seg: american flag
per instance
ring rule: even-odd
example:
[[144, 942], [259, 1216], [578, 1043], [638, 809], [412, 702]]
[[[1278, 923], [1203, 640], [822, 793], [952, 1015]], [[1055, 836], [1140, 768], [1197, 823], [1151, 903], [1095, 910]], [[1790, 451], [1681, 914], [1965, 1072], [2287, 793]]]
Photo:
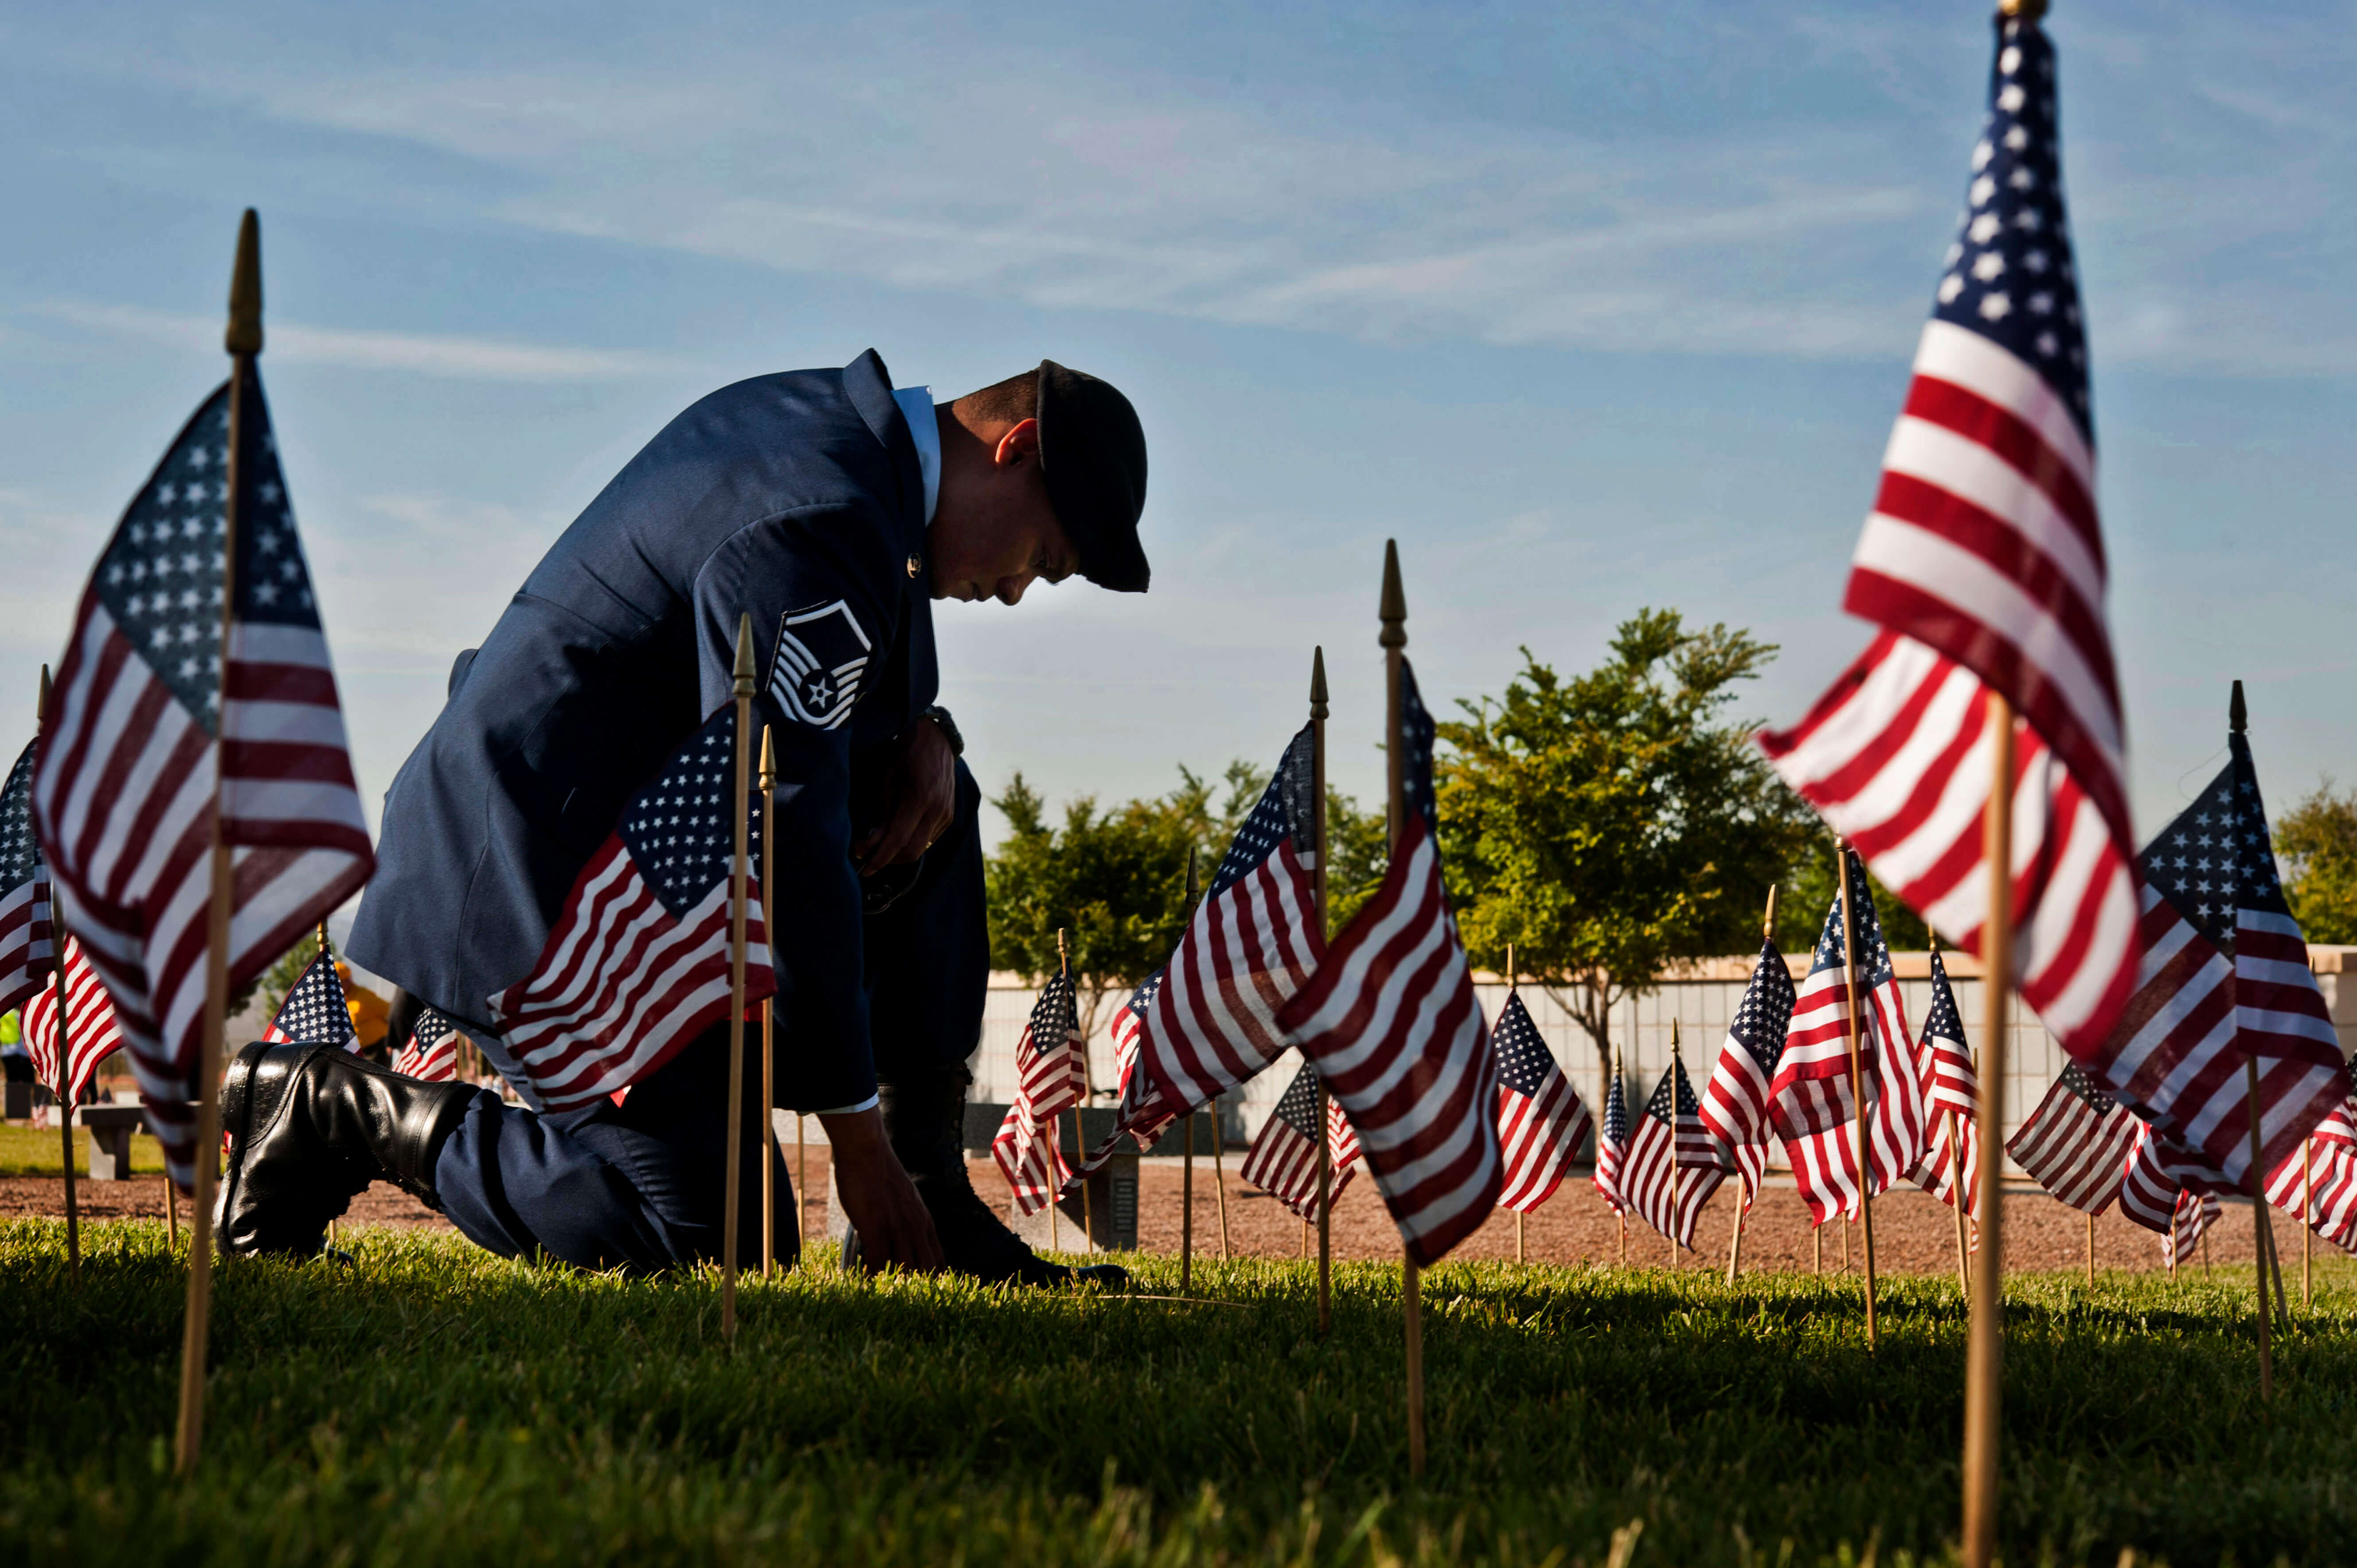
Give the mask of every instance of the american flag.
[[1114, 1130], [1099, 1147], [1090, 1152], [1066, 1181], [1064, 1197], [1078, 1190], [1073, 1184], [1101, 1167], [1129, 1140], [1142, 1150], [1150, 1150], [1178, 1117], [1154, 1090], [1140, 1064], [1144, 1017], [1152, 1011], [1164, 974], [1157, 969], [1116, 1012], [1108, 1030], [1113, 1043], [1116, 1082]]
[[752, 791], [736, 792], [736, 703], [725, 703], [631, 800], [617, 827], [579, 873], [532, 974], [490, 1000], [491, 1020], [550, 1112], [587, 1106], [650, 1075], [729, 1011], [731, 897], [735, 811], [748, 821], [747, 1004], [772, 995], [775, 986], [759, 884], [760, 815]]
[[57, 950], [50, 883], [31, 819], [31, 793], [38, 744], [36, 740], [19, 757], [0, 790], [0, 1013], [16, 1007], [47, 985], [56, 965]]
[[2037, 1108], [2007, 1143], [2007, 1153], [2057, 1200], [2091, 1215], [2102, 1214], [2120, 1194], [2124, 1169], [2144, 1126], [2127, 1109], [2101, 1090], [2075, 1063], [2067, 1063]]
[[2186, 1189], [2178, 1193], [2169, 1228], [2160, 1239], [2164, 1259], [2173, 1265], [2190, 1259], [2196, 1242], [2222, 1214], [2222, 1203], [2214, 1194]]
[[1681, 1247], [1691, 1248], [1694, 1228], [1705, 1205], [1725, 1178], [1715, 1145], [1701, 1122], [1698, 1102], [1679, 1060], [1674, 1058], [1629, 1131], [1620, 1184], [1625, 1205]]
[[[2282, 1160], [2269, 1176], [2268, 1201], [2298, 1216], [2321, 1236], [2346, 1249], [2357, 1250], [2357, 1087], [2313, 1130], [2307, 1143]], [[2348, 1069], [2357, 1079], [2357, 1062]]]
[[1525, 1213], [1536, 1210], [1554, 1193], [1579, 1155], [1593, 1129], [1593, 1119], [1546, 1047], [1517, 992], [1510, 992], [1493, 1033], [1500, 1082], [1496, 1117], [1506, 1171], [1498, 1206]]
[[1428, 1267], [1484, 1222], [1501, 1188], [1503, 1169], [1495, 1115], [1498, 1069], [1442, 878], [1432, 777], [1435, 727], [1403, 660], [1400, 747], [1406, 807], [1383, 884], [1335, 940], [1323, 964], [1277, 1015], [1343, 1106], [1358, 1135], [1365, 1160], [1414, 1260]]
[[2061, 186], [2054, 49], [2034, 21], [2000, 17], [1986, 126], [1975, 148], [1965, 212], [1916, 355], [1913, 382], [1887, 448], [1880, 490], [1855, 556], [1845, 607], [1887, 628], [1796, 727], [1760, 738], [1781, 775], [1867, 858], [1878, 878], [1953, 946], [1980, 951], [1988, 878], [1981, 835], [1993, 768], [1986, 698], [1999, 693], [2016, 710], [2012, 834], [2016, 965], [2021, 993], [2076, 1060], [2093, 1064], [2135, 983], [2136, 919], [2121, 711], [2104, 611], [2106, 569], [2094, 495], [2095, 471], [2085, 339]]
[[1765, 942], [1704, 1093], [1700, 1112], [1703, 1125], [1716, 1143], [1720, 1166], [1741, 1176], [1745, 1208], [1756, 1198], [1774, 1142], [1770, 1114], [1770, 1095], [1797, 998], [1785, 960], [1771, 940]]
[[68, 938], [62, 972], [53, 971], [48, 986], [34, 994], [22, 1010], [22, 1035], [39, 1080], [54, 1088], [59, 1082], [58, 1007], [61, 988], [66, 1001], [67, 1101], [77, 1101], [99, 1065], [124, 1044], [119, 1023], [104, 985], [77, 940]]
[[1262, 797], [1239, 830], [1144, 1007], [1139, 1007], [1141, 1060], [1149, 1086], [1168, 1110], [1180, 1113], [1203, 1105], [1265, 1069], [1287, 1046], [1276, 1015], [1319, 961], [1325, 945], [1314, 901], [1313, 732], [1306, 725], [1288, 746]]
[[2182, 1193], [2207, 1196], [2230, 1188], [2230, 1179], [2195, 1151], [2185, 1147], [2152, 1123], [2141, 1123], [2122, 1172], [2119, 1193], [2122, 1214], [2146, 1228], [2166, 1235], [2181, 1207], [2178, 1200]]
[[1926, 1119], [1924, 1153], [1913, 1175], [1917, 1184], [1953, 1208], [1957, 1202], [1950, 1159], [1951, 1130], [1961, 1133], [1955, 1161], [1956, 1176], [1961, 1179], [1966, 1212], [1976, 1218], [1979, 1214], [1977, 1107], [1978, 1093], [1976, 1068], [1965, 1041], [1960, 1015], [1941, 954], [1931, 954], [1932, 1003], [1915, 1058]]
[[328, 1042], [353, 1051], [360, 1048], [346, 993], [331, 955], [323, 949], [296, 979], [261, 1037], [272, 1043], [294, 1041]]
[[2153, 840], [2138, 861], [2143, 912], [2139, 985], [2097, 1066], [2097, 1075], [2115, 1095], [2226, 1173], [2237, 1191], [2250, 1190], [2247, 1058], [2258, 1060], [2264, 1169], [2276, 1168], [2349, 1093], [2343, 1058], [2276, 872], [2268, 825], [2245, 735], [2230, 734], [2230, 760], [2195, 800]]
[[1045, 1208], [1071, 1174], [1060, 1153], [1053, 1119], [1079, 1103], [1084, 1091], [1083, 1040], [1078, 1024], [1074, 987], [1068, 974], [1058, 973], [1042, 989], [1017, 1043], [1016, 1058], [1019, 1079], [1017, 1093], [992, 1143], [993, 1156], [1010, 1186], [1018, 1212], [1028, 1216]]
[[[1799, 987], [1784, 1048], [1771, 1088], [1771, 1117], [1803, 1197], [1820, 1224], [1835, 1213], [1855, 1214], [1860, 1202], [1854, 1095], [1850, 1076], [1848, 992], [1841, 898], [1832, 900], [1807, 975]], [[1867, 1157], [1871, 1192], [1881, 1193], [1913, 1171], [1923, 1152], [1923, 1111], [1903, 1001], [1861, 863], [1846, 851], [1841, 858], [1851, 882], [1851, 902], [1857, 919], [1857, 983], [1866, 1004], [1859, 1039], [1861, 1081], [1867, 1096]]]
[[1597, 1155], [1590, 1181], [1613, 1213], [1625, 1213], [1622, 1180], [1624, 1159], [1629, 1142], [1630, 1129], [1624, 1079], [1620, 1054], [1616, 1048], [1612, 1058], [1598, 1135]]
[[410, 1078], [426, 1082], [454, 1081], [457, 1077], [457, 1043], [460, 1034], [453, 1021], [429, 1005], [422, 1011], [407, 1042], [402, 1047], [392, 1067], [394, 1071]]
[[[1265, 1190], [1303, 1219], [1313, 1220], [1318, 1217], [1318, 1082], [1315, 1069], [1304, 1064], [1248, 1150], [1242, 1169], [1243, 1179]], [[1327, 1102], [1327, 1140], [1330, 1165], [1329, 1200], [1337, 1199], [1354, 1173], [1361, 1151], [1339, 1101], [1329, 1097]]]
[[[226, 974], [232, 989], [253, 979], [366, 882], [374, 865], [321, 624], [288, 502], [257, 369], [251, 367], [200, 405], [125, 511], [84, 594], [52, 696], [34, 793], [37, 825], [54, 875], [70, 896], [70, 921], [113, 997], [153, 1128], [176, 1181], [192, 1187], [193, 1098], [201, 1038], [216, 780], [222, 841], [232, 848], [234, 893]], [[220, 656], [231, 386], [239, 387], [238, 525], [225, 678]]]

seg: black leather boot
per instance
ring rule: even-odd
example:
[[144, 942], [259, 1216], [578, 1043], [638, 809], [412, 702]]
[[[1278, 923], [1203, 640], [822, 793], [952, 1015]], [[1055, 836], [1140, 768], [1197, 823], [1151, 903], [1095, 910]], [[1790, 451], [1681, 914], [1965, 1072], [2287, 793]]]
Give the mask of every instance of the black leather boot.
[[[936, 1073], [879, 1085], [878, 1099], [888, 1139], [932, 1219], [948, 1268], [991, 1284], [1012, 1283], [1040, 1286], [1070, 1285], [1086, 1280], [1115, 1290], [1126, 1286], [1127, 1272], [1109, 1263], [1075, 1269], [1039, 1259], [1029, 1246], [1014, 1234], [972, 1187], [963, 1148], [964, 1108], [971, 1076], [962, 1063]], [[847, 1266], [860, 1261], [856, 1230], [847, 1233], [843, 1256]]]
[[432, 1183], [436, 1159], [479, 1090], [467, 1083], [421, 1083], [363, 1060], [335, 1046], [318, 1042], [255, 1043], [242, 1050], [223, 1080], [221, 1107], [231, 1150], [216, 1221], [223, 1255], [281, 1252], [308, 1256], [321, 1250], [327, 1223], [346, 1212], [351, 1199], [376, 1179], [394, 1182], [437, 1210], [442, 1207]]

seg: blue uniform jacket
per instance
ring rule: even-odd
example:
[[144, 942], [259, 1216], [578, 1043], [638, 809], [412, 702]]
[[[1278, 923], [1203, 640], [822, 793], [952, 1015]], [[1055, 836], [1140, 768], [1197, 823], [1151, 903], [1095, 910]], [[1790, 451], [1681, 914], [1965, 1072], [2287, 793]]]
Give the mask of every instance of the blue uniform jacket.
[[460, 660], [447, 706], [397, 776], [385, 800], [378, 862], [350, 941], [351, 958], [486, 1035], [489, 998], [530, 974], [577, 873], [613, 830], [625, 805], [730, 692], [738, 615], [750, 612], [763, 686], [755, 720], [774, 725], [779, 788], [773, 853], [781, 1099], [805, 1109], [856, 1102], [876, 1089], [863, 976], [861, 885], [851, 859], [855, 768], [934, 701], [939, 679], [923, 557], [923, 495], [916, 448], [880, 360], [871, 349], [845, 368], [763, 375], [712, 392], [675, 418], [607, 486], [542, 560], [472, 659]]

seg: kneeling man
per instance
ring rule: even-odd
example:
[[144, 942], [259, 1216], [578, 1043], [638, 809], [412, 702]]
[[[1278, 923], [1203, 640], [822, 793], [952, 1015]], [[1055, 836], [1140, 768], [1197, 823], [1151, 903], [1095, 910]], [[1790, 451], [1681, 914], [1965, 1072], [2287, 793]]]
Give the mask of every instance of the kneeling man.
[[[634, 796], [730, 694], [736, 628], [749, 611], [764, 683], [755, 712], [777, 741], [771, 945], [776, 966], [776, 1081], [784, 1104], [822, 1117], [857, 1254], [870, 1266], [946, 1267], [992, 1282], [1063, 1283], [1072, 1272], [1041, 1262], [1001, 1223], [967, 1181], [962, 1121], [988, 973], [978, 791], [938, 692], [931, 599], [1019, 601], [1032, 583], [1080, 574], [1114, 591], [1145, 592], [1149, 571], [1136, 535], [1147, 470], [1142, 427], [1118, 390], [1052, 362], [937, 408], [923, 389], [896, 391], [872, 350], [844, 369], [760, 376], [712, 393], [677, 417], [613, 479], [532, 573], [480, 649], [460, 657], [445, 710], [398, 775], [384, 804], [379, 868], [361, 908], [350, 956], [400, 986], [391, 1029], [398, 1041], [427, 1004], [460, 1023], [526, 1101], [521, 1110], [468, 1085], [418, 1084], [329, 1048], [255, 1044], [238, 1056], [222, 1089], [231, 1151], [220, 1228], [225, 1250], [307, 1251], [368, 1181], [396, 1180], [492, 1251], [645, 1271], [718, 1257], [724, 1203], [727, 1026], [709, 1029], [611, 1104], [544, 1115], [530, 1077], [501, 1042], [490, 1001], [533, 972], [573, 884]], [[758, 1192], [765, 1108], [747, 1095], [740, 1190]], [[759, 1204], [743, 1203], [737, 1256], [759, 1257]], [[796, 1244], [790, 1218], [773, 1240], [781, 1257]]]

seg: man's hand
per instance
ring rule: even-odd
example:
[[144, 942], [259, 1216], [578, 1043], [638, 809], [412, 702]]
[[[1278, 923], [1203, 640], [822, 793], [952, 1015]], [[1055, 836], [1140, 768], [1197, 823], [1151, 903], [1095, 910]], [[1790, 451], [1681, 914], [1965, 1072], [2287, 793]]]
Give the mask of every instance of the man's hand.
[[905, 733], [882, 780], [884, 810], [882, 824], [863, 835], [852, 847], [864, 876], [886, 867], [916, 860], [953, 823], [955, 811], [955, 754], [937, 725], [922, 717]]
[[836, 1188], [851, 1225], [859, 1235], [861, 1262], [870, 1273], [896, 1265], [921, 1272], [935, 1272], [943, 1267], [943, 1259], [931, 1216], [886, 1139], [880, 1111], [872, 1107], [862, 1112], [820, 1116], [832, 1146]]

